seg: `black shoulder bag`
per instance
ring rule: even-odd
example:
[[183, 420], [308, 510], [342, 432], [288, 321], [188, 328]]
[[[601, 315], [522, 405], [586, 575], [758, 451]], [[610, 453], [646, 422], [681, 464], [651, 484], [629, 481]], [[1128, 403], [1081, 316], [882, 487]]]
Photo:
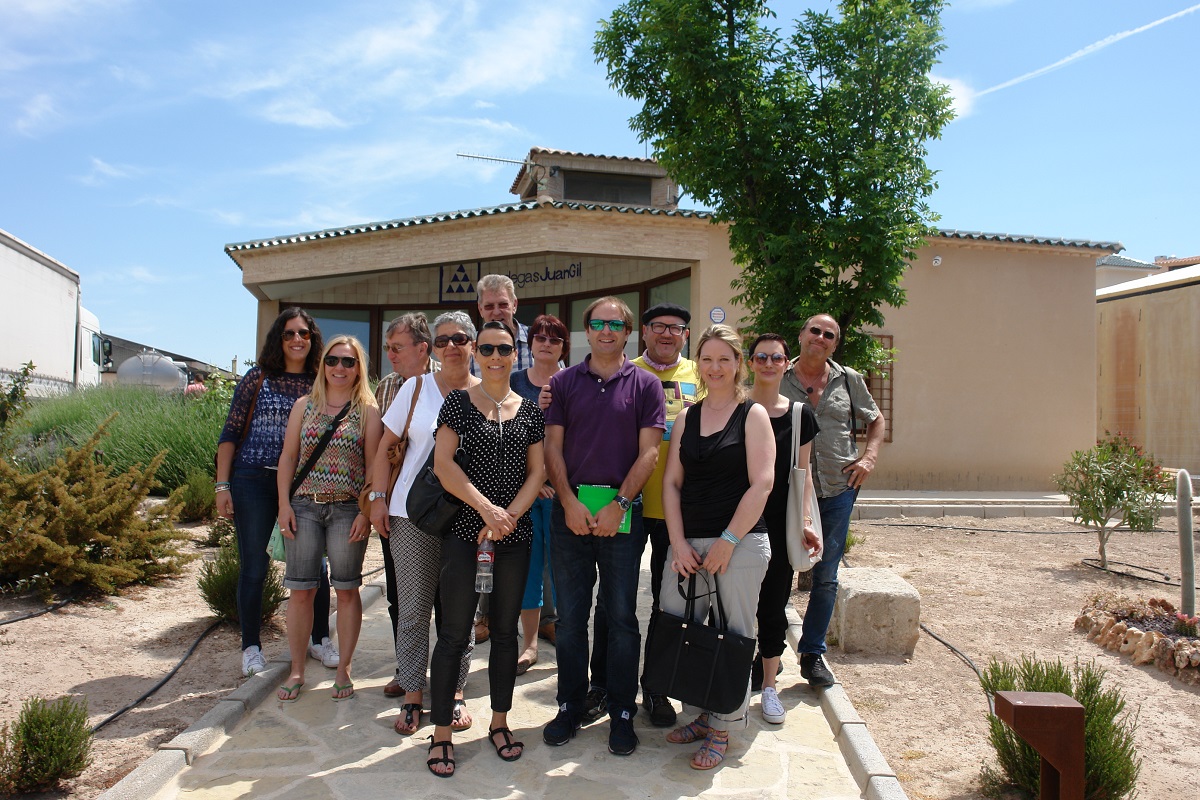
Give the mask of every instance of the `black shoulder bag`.
[[[662, 694], [690, 705], [721, 714], [736, 712], [746, 700], [757, 641], [727, 629], [727, 620], [719, 594], [716, 575], [712, 575], [712, 593], [716, 595], [717, 618], [715, 626], [692, 620], [695, 614], [697, 573], [693, 573], [689, 580], [683, 618], [659, 610], [655, 612], [646, 648], [644, 686], [651, 693]], [[680, 593], [683, 579], [680, 575], [678, 585]]]

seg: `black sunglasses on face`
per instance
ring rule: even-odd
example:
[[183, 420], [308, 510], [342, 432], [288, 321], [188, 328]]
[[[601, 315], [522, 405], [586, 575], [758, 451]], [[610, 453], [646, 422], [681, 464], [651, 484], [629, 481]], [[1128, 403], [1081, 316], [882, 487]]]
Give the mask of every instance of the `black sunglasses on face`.
[[323, 360], [324, 364], [328, 367], [336, 367], [340, 361], [341, 365], [347, 369], [355, 367], [359, 361], [356, 357], [348, 356], [344, 356], [326, 355]]
[[458, 333], [451, 335], [445, 335], [437, 336], [433, 341], [434, 346], [438, 348], [443, 348], [447, 346], [451, 343], [459, 347], [463, 347], [471, 341], [469, 337], [463, 333]]
[[284, 330], [282, 333], [282, 337], [284, 341], [289, 341], [298, 336], [303, 340], [309, 340], [311, 335], [311, 331], [307, 329], [301, 329], [297, 330]]
[[819, 336], [831, 341], [836, 339], [836, 334], [831, 331], [826, 331], [816, 326], [809, 327], [809, 332], [814, 335]]
[[494, 352], [498, 352], [500, 356], [507, 357], [511, 355], [515, 349], [514, 345], [504, 344], [497, 345], [489, 344], [479, 344], [476, 348], [481, 355], [485, 357], [491, 357]]
[[653, 333], [660, 335], [668, 331], [675, 336], [682, 336], [687, 329], [687, 325], [677, 324], [671, 324], [659, 322], [651, 322], [648, 326]]
[[776, 365], [781, 365], [787, 361], [787, 357], [782, 353], [756, 353], [750, 358], [754, 361], [761, 365], [765, 365], [769, 361]]

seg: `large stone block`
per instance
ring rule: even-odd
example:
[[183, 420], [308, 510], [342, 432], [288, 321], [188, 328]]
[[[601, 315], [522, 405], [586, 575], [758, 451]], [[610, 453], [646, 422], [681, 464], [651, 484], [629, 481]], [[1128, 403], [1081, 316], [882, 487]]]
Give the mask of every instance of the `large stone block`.
[[839, 572], [839, 586], [828, 636], [835, 639], [844, 652], [911, 655], [919, 638], [920, 596], [916, 589], [890, 570], [874, 568], [842, 568]]

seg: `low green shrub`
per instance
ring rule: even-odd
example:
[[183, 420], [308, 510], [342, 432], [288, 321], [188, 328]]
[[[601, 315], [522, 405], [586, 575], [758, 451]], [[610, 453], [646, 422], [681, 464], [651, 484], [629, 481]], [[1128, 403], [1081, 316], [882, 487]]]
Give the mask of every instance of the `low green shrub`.
[[1074, 452], [1059, 474], [1052, 477], [1058, 487], [1068, 498], [1079, 521], [1097, 530], [1099, 545], [1099, 560], [1102, 568], [1107, 568], [1106, 544], [1117, 525], [1123, 524], [1133, 531], [1152, 531], [1161, 514], [1162, 498], [1174, 495], [1174, 483], [1152, 456], [1126, 436], [1106, 433], [1106, 437], [1089, 450]]
[[209, 526], [208, 537], [201, 543], [206, 547], [220, 547], [226, 542], [235, 542], [236, 538], [236, 530], [234, 524], [231, 520], [220, 517], [216, 517]]
[[0, 584], [14, 584], [24, 581], [35, 582], [40, 594], [47, 597], [52, 587], [73, 594], [111, 593], [128, 584], [153, 582], [178, 573], [192, 557], [179, 551], [178, 543], [188, 538], [172, 525], [179, 505], [168, 500], [141, 511], [163, 457], [154, 457], [145, 468], [134, 466], [120, 473], [99, 462], [94, 453], [105, 432], [104, 423], [78, 448], [67, 448], [53, 464], [33, 474], [24, 472], [5, 459], [0, 459]]
[[[1090, 800], [1116, 800], [1133, 795], [1141, 765], [1133, 742], [1137, 716], [1124, 713], [1126, 702], [1119, 689], [1103, 687], [1104, 670], [1091, 663], [1075, 666], [1069, 671], [1058, 659], [1052, 662], [1023, 657], [1016, 665], [993, 659], [984, 672], [981, 684], [989, 697], [999, 691], [1058, 692], [1069, 695], [1085, 707], [1085, 796]], [[995, 751], [1000, 770], [985, 764], [982, 774], [984, 789], [995, 795], [1008, 786], [1019, 787], [1037, 797], [1040, 790], [1040, 755], [996, 716], [988, 715], [989, 740]]]
[[185, 482], [172, 492], [172, 497], [180, 502], [181, 506], [179, 517], [181, 521], [190, 522], [211, 519], [215, 511], [215, 490], [211, 475], [205, 471], [194, 468], [188, 472]]
[[51, 703], [36, 697], [26, 700], [16, 721], [0, 730], [0, 790], [7, 794], [40, 791], [53, 788], [62, 780], [79, 776], [91, 762], [92, 732], [89, 727], [86, 701], [63, 697]]
[[[201, 565], [198, 586], [203, 599], [218, 618], [236, 623], [240, 621], [237, 605], [237, 589], [240, 560], [236, 541], [229, 539], [222, 543], [214, 560], [206, 561]], [[262, 623], [271, 619], [288, 596], [287, 591], [283, 586], [280, 570], [272, 563], [268, 569], [263, 591]]]
[[103, 460], [115, 470], [125, 471], [138, 464], [146, 465], [159, 453], [166, 453], [156, 474], [165, 494], [186, 483], [190, 472], [199, 471], [213, 478], [213, 457], [228, 409], [228, 400], [222, 402], [215, 392], [211, 400], [207, 393], [193, 397], [161, 392], [149, 387], [108, 385], [95, 387], [38, 402], [28, 410], [22, 423], [25, 440], [20, 449], [29, 454], [31, 468], [39, 468], [57, 455], [57, 449], [66, 446], [77, 446], [88, 439], [99, 423], [115, 413], [119, 414], [109, 425], [109, 437], [102, 448]]

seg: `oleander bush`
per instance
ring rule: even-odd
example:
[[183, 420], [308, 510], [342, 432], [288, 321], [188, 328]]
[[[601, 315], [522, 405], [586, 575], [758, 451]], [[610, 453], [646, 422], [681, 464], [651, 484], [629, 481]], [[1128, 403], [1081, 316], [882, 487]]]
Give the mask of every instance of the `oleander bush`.
[[150, 387], [103, 385], [37, 402], [29, 408], [22, 423], [22, 439], [17, 448], [17, 456], [31, 470], [42, 468], [57, 458], [65, 447], [78, 447], [90, 437], [98, 425], [114, 413], [118, 415], [108, 426], [109, 435], [100, 450], [103, 461], [117, 471], [126, 471], [138, 464], [145, 465], [161, 453], [165, 454], [155, 476], [162, 486], [154, 491], [159, 494], [166, 494], [187, 483], [192, 473], [203, 472], [211, 482], [214, 475], [213, 457], [228, 409], [229, 401], [225, 389], [211, 390], [195, 396], [162, 392]]
[[[237, 588], [240, 560], [236, 540], [228, 537], [221, 543], [216, 558], [201, 565], [198, 586], [203, 599], [218, 618], [236, 623], [240, 622], [237, 604]], [[279, 568], [273, 563], [268, 566], [263, 592], [262, 622], [266, 622], [273, 617], [289, 594], [282, 584], [282, 578]]]
[[1107, 434], [1090, 450], [1074, 452], [1054, 481], [1073, 506], [1075, 518], [1098, 532], [1100, 567], [1107, 568], [1106, 546], [1113, 531], [1118, 525], [1124, 525], [1133, 531], [1152, 531], [1161, 515], [1163, 498], [1174, 496], [1174, 483], [1155, 458], [1125, 435]]
[[[1116, 800], [1133, 796], [1141, 765], [1134, 743], [1136, 715], [1125, 712], [1126, 702], [1119, 689], [1103, 685], [1105, 671], [1091, 663], [1074, 665], [1070, 670], [1058, 660], [1052, 662], [1024, 657], [1016, 664], [992, 660], [980, 679], [984, 690], [991, 698], [998, 691], [1057, 692], [1069, 695], [1085, 707], [1085, 797], [1089, 800]], [[986, 791], [996, 797], [1007, 787], [1017, 786], [1037, 798], [1040, 791], [1040, 755], [996, 716], [988, 714], [989, 740], [995, 752], [999, 770], [987, 764], [982, 769], [982, 782]]]
[[76, 777], [91, 763], [92, 732], [89, 727], [86, 701], [65, 697], [52, 702], [35, 697], [26, 700], [16, 721], [0, 730], [0, 792], [11, 794], [48, 790], [56, 787], [61, 780]]
[[178, 500], [144, 505], [164, 456], [154, 456], [145, 467], [136, 464], [123, 471], [114, 470], [95, 456], [106, 431], [105, 422], [78, 447], [66, 447], [54, 462], [35, 472], [26, 472], [8, 459], [0, 458], [0, 584], [17, 584], [23, 581], [33, 583], [44, 598], [54, 590], [75, 595], [108, 594], [130, 584], [155, 582], [178, 573], [193, 556], [182, 553], [178, 545], [188, 537], [172, 526], [178, 511]]

